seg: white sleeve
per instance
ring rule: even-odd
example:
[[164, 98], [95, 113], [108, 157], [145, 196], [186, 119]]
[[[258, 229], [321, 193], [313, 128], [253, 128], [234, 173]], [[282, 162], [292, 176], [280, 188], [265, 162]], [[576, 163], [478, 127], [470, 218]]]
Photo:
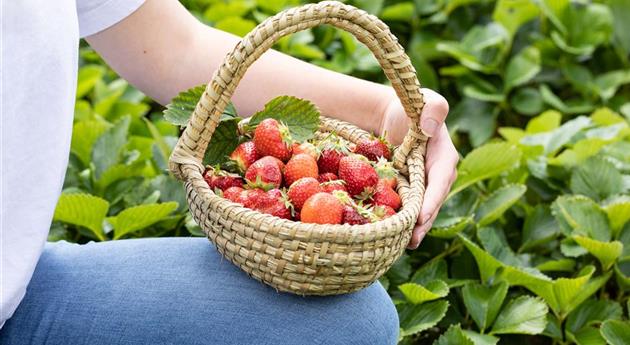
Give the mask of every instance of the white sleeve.
[[135, 11], [143, 4], [145, 0], [77, 0], [77, 10], [79, 26], [79, 32], [81, 37], [85, 37], [99, 32], [117, 23]]

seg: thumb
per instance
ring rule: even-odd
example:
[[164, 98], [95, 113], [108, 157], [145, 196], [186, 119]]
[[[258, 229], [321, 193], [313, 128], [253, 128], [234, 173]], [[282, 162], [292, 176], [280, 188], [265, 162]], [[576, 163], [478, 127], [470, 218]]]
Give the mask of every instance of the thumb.
[[420, 125], [422, 132], [428, 137], [433, 137], [438, 133], [447, 116], [449, 111], [449, 107], [448, 103], [444, 97], [431, 89], [423, 88], [422, 91], [425, 103], [421, 114]]

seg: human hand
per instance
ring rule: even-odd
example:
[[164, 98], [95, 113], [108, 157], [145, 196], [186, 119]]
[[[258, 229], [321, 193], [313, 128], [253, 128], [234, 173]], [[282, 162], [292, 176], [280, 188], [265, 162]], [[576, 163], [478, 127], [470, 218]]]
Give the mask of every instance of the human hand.
[[[430, 137], [427, 144], [425, 163], [426, 189], [419, 219], [413, 231], [412, 237], [408, 245], [408, 249], [416, 249], [426, 234], [431, 228], [440, 208], [457, 176], [456, 168], [459, 156], [450, 137], [444, 121], [448, 113], [449, 107], [447, 102], [441, 95], [429, 89], [422, 89], [425, 103], [420, 122], [421, 128], [425, 135]], [[380, 133], [386, 133], [388, 140], [394, 144], [400, 144], [409, 129], [409, 120], [398, 98], [393, 94], [384, 108]]]

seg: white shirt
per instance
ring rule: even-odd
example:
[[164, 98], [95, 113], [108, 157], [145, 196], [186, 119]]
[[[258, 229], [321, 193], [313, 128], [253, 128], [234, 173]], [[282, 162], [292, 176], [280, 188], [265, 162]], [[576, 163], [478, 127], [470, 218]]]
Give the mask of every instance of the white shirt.
[[0, 101], [1, 105], [0, 122], [1, 134], [0, 245], [0, 327], [15, 311], [23, 297], [47, 238], [54, 211], [62, 186], [69, 154], [76, 86], [79, 38], [94, 34], [118, 22], [137, 9], [145, 0], [2, 0], [1, 63]]

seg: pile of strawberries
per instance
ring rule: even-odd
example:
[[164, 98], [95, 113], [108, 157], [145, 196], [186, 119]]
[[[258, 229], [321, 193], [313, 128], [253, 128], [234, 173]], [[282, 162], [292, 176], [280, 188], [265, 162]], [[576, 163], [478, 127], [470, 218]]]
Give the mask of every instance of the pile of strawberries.
[[396, 213], [402, 203], [395, 189], [397, 173], [392, 166], [390, 145], [382, 138], [371, 138], [352, 145], [333, 133], [321, 140], [310, 142], [297, 142], [292, 139], [288, 128], [274, 119], [269, 118], [260, 122], [254, 131], [252, 140], [241, 143], [230, 155], [230, 165], [235, 168], [232, 173], [223, 170], [219, 167], [209, 167], [204, 174], [204, 179], [215, 193], [251, 209], [282, 218], [310, 223], [327, 224], [366, 224], [386, 218]]

